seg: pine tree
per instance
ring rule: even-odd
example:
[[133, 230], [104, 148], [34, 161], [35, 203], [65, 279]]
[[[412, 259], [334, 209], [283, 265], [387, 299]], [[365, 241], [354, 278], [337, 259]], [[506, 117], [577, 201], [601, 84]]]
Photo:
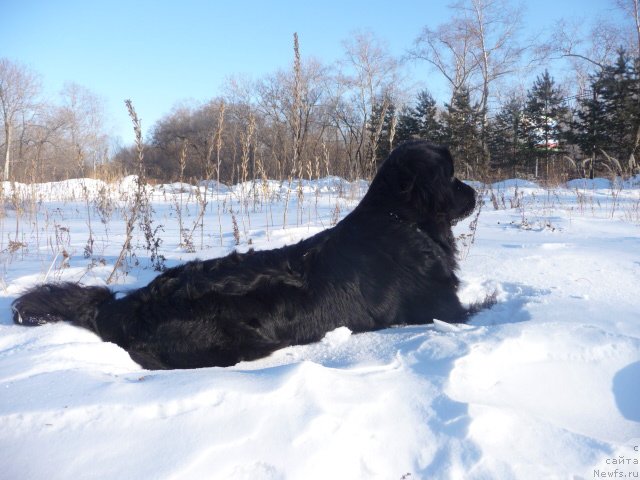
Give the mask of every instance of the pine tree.
[[418, 94], [416, 106], [414, 108], [408, 107], [403, 108], [398, 118], [397, 137], [397, 143], [412, 139], [420, 139], [429, 141], [436, 144], [442, 143], [443, 139], [443, 129], [442, 125], [438, 119], [438, 110], [435, 101], [432, 96], [426, 89]]
[[621, 163], [621, 167], [629, 171], [633, 170], [639, 140], [638, 135], [640, 128], [640, 110], [638, 61], [632, 61], [625, 52], [620, 50], [615, 64], [603, 67], [599, 72], [591, 77], [591, 93], [580, 100], [573, 128], [575, 142], [585, 154], [591, 157], [591, 175], [597, 163], [605, 157], [615, 158]]
[[420, 138], [420, 131], [418, 118], [416, 117], [414, 109], [408, 106], [404, 106], [401, 110], [398, 116], [398, 120], [396, 132], [396, 144], [399, 144], [409, 140]]
[[449, 146], [455, 159], [458, 164], [457, 169], [465, 170], [475, 175], [481, 174], [485, 169], [480, 130], [481, 120], [481, 114], [478, 110], [478, 105], [472, 105], [469, 90], [464, 87], [457, 91], [452, 100], [451, 104], [445, 104], [446, 110], [443, 115], [444, 125], [443, 139]]
[[536, 175], [537, 173], [537, 162], [541, 155], [548, 161], [552, 155], [561, 150], [565, 141], [565, 124], [568, 111], [561, 93], [546, 69], [542, 76], [538, 76], [527, 96], [524, 113], [524, 126], [522, 135], [527, 144], [530, 155], [536, 162]]
[[513, 95], [502, 107], [500, 111], [493, 120], [490, 121], [488, 126], [489, 138], [489, 147], [493, 166], [500, 168], [511, 168], [513, 177], [517, 177], [517, 166], [522, 160], [523, 144], [522, 140], [523, 120], [523, 100]]
[[[602, 71], [600, 73], [592, 77], [591, 87], [591, 91], [586, 93], [579, 101], [579, 105], [574, 115], [570, 137], [572, 143], [576, 144], [585, 155], [590, 157], [594, 160], [601, 155], [603, 150], [608, 150], [613, 153], [611, 149], [612, 145], [609, 128], [607, 120], [607, 107], [603, 98], [603, 84]], [[592, 160], [590, 170], [593, 177], [594, 162]]]
[[541, 151], [547, 152], [558, 148], [563, 138], [561, 126], [567, 111], [563, 97], [546, 69], [542, 76], [538, 76], [527, 96], [527, 100], [525, 108], [525, 115], [527, 119], [527, 126], [525, 133], [530, 146]]
[[443, 138], [443, 128], [438, 119], [438, 112], [435, 100], [427, 90], [424, 90], [418, 94], [418, 102], [415, 109], [415, 114], [418, 124], [418, 133], [420, 138], [437, 144], [442, 142]]

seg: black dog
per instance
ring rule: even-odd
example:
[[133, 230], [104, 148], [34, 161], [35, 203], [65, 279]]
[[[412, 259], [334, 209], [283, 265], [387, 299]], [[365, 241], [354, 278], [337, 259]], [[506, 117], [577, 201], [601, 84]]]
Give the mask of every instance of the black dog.
[[282, 347], [319, 341], [329, 331], [344, 325], [354, 332], [370, 331], [400, 324], [421, 324], [430, 322], [435, 318], [451, 322], [464, 322], [472, 312], [461, 305], [457, 296], [456, 249], [451, 227], [454, 222], [469, 215], [475, 207], [475, 191], [454, 177], [453, 161], [448, 149], [417, 141], [404, 144], [394, 150], [382, 165], [361, 202], [347, 217], [335, 226], [296, 244], [273, 250], [231, 254], [223, 258], [190, 262], [162, 273], [148, 285], [117, 299], [107, 287], [84, 287], [70, 283], [42, 285], [31, 290], [13, 302], [14, 321], [25, 326], [66, 320], [97, 333], [103, 340], [115, 343], [128, 351], [132, 359], [147, 369], [186, 368], [233, 365], [240, 361], [261, 358]]

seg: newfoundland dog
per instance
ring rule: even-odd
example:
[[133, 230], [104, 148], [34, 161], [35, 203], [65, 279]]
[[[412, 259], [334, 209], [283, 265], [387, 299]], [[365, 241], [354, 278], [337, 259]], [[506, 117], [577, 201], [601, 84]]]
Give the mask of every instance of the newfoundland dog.
[[451, 225], [472, 213], [475, 206], [475, 191], [455, 177], [452, 158], [448, 149], [415, 140], [397, 147], [383, 163], [360, 204], [338, 224], [296, 244], [273, 250], [232, 253], [226, 257], [202, 261], [196, 260], [166, 271], [146, 286], [117, 299], [108, 288], [65, 283], [37, 286], [14, 301], [12, 305], [15, 323], [30, 326], [64, 320], [93, 331], [106, 341], [113, 342], [125, 349], [134, 361], [147, 369], [168, 369], [234, 365], [239, 361], [257, 359], [283, 347], [319, 341], [329, 331], [344, 325], [354, 332], [364, 332], [401, 324], [424, 324], [439, 319], [450, 322], [464, 322], [475, 309], [462, 306], [457, 296], [456, 248]]

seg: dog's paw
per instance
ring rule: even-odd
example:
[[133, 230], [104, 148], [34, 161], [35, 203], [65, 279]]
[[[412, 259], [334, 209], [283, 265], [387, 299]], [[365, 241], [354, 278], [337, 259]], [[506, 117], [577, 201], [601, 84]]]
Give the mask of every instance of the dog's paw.
[[33, 314], [21, 312], [14, 307], [13, 310], [14, 315], [13, 317], [14, 323], [24, 326], [38, 326], [43, 325], [47, 323], [56, 322], [61, 320], [61, 318], [57, 316], [49, 314]]

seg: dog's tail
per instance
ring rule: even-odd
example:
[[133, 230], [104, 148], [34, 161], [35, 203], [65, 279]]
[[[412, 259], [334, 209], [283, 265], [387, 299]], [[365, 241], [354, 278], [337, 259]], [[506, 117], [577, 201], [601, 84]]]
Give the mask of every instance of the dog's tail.
[[487, 294], [483, 300], [477, 301], [473, 303], [467, 307], [467, 317], [466, 321], [471, 317], [479, 313], [484, 310], [490, 309], [497, 304], [497, 290], [494, 290], [491, 294]]
[[94, 286], [84, 287], [74, 283], [44, 284], [29, 290], [12, 303], [13, 319], [15, 323], [27, 326], [38, 326], [46, 323], [66, 320], [97, 333], [96, 319], [101, 305], [114, 299], [114, 295], [108, 288]]

